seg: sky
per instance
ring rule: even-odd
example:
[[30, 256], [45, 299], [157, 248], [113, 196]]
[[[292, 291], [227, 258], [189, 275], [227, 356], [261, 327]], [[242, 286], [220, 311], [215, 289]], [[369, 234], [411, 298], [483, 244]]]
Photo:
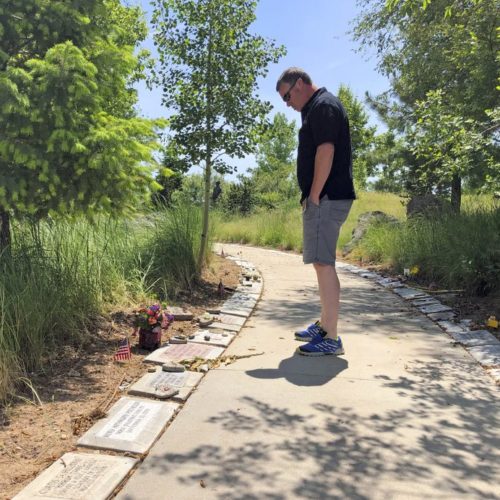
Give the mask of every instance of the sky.
[[[389, 81], [376, 71], [375, 55], [357, 52], [358, 45], [348, 33], [352, 28], [352, 22], [359, 12], [355, 0], [260, 0], [256, 10], [256, 20], [252, 26], [252, 32], [274, 40], [277, 45], [284, 45], [287, 50], [286, 56], [282, 57], [277, 64], [270, 65], [267, 78], [258, 80], [260, 98], [270, 102], [273, 107], [272, 115], [277, 112], [283, 112], [289, 120], [296, 120], [300, 124], [300, 114], [287, 107], [275, 90], [276, 82], [283, 70], [291, 66], [302, 67], [319, 87], [325, 87], [335, 94], [340, 84], [347, 84], [359, 99], [363, 101], [366, 90], [372, 94], [379, 94], [389, 88]], [[141, 115], [149, 118], [164, 117], [169, 113], [161, 104], [161, 93], [159, 89], [149, 91], [143, 83], [137, 86], [139, 99], [138, 108]], [[238, 173], [244, 173], [247, 168], [255, 166], [254, 158], [250, 156], [245, 159], [231, 161], [238, 169]], [[151, 9], [149, 0], [128, 0], [132, 4], [139, 4], [149, 17]], [[379, 131], [384, 128], [369, 109], [370, 125], [378, 125]], [[154, 50], [153, 41], [149, 38], [145, 43], [144, 47]]]

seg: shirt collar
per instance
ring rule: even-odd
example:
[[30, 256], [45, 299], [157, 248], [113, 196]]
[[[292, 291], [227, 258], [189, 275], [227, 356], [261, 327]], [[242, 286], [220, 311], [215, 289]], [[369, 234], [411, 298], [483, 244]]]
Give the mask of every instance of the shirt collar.
[[301, 111], [302, 121], [306, 117], [312, 104], [317, 97], [327, 91], [325, 87], [321, 87], [314, 93], [304, 106]]

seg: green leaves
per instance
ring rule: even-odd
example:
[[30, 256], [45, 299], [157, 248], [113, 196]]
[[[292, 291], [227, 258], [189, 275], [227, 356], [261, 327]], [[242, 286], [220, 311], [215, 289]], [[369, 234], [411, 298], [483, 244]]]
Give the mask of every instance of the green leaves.
[[157, 188], [152, 174], [158, 166], [153, 154], [158, 148], [158, 132], [165, 122], [140, 119], [134, 116], [135, 93], [129, 87], [138, 76], [147, 56], [143, 53], [141, 61], [134, 54], [135, 46], [146, 36], [146, 28], [139, 9], [122, 6], [118, 0], [75, 0], [71, 2], [36, 0], [13, 0], [8, 7], [0, 9], [0, 34], [5, 66], [0, 66], [0, 90], [4, 98], [0, 108], [0, 210], [8, 210], [18, 215], [33, 214], [39, 217], [47, 214], [82, 212], [91, 215], [101, 211], [117, 213], [134, 209], [148, 198], [151, 191]]
[[[248, 28], [255, 18], [255, 2], [244, 0], [221, 0], [216, 2], [209, 0], [165, 0], [155, 2], [153, 21], [156, 32], [155, 41], [159, 51], [161, 64], [156, 76], [163, 88], [163, 103], [174, 110], [170, 125], [176, 141], [184, 146], [191, 165], [206, 161], [206, 152], [209, 145], [213, 156], [223, 153], [231, 157], [241, 157], [253, 151], [255, 146], [254, 131], [263, 128], [270, 104], [256, 98], [257, 78], [266, 74], [268, 63], [277, 61], [284, 52], [282, 47], [275, 47], [273, 42], [248, 32]], [[227, 171], [230, 167], [220, 164], [219, 172]]]
[[383, 96], [378, 96], [372, 103], [394, 134], [402, 134], [407, 141], [403, 174], [408, 172], [409, 186], [412, 190], [438, 191], [448, 194], [450, 180], [454, 177], [457, 189], [462, 175], [472, 189], [486, 188], [491, 170], [492, 157], [498, 159], [498, 144], [492, 139], [494, 124], [486, 110], [498, 107], [497, 80], [499, 40], [496, 36], [497, 20], [492, 13], [498, 10], [494, 0], [472, 0], [465, 2], [458, 0], [388, 0], [382, 5], [375, 0], [362, 0], [365, 9], [354, 30], [354, 36], [366, 47], [376, 47], [380, 71], [391, 79], [391, 90]]

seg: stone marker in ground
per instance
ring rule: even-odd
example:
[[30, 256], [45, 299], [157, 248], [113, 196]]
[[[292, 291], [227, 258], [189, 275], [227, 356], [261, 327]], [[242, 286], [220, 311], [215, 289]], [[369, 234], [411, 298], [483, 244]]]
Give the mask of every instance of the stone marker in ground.
[[150, 447], [171, 418], [178, 407], [176, 403], [152, 401], [148, 400], [123, 397], [110, 409], [107, 417], [99, 421], [78, 440], [78, 445], [87, 447], [137, 453], [145, 453]]
[[211, 345], [215, 346], [226, 347], [231, 343], [234, 338], [235, 334], [233, 333], [214, 332], [209, 330], [201, 330], [194, 333], [194, 338], [188, 341], [199, 344]]
[[251, 312], [254, 308], [256, 304], [256, 301], [252, 302], [254, 303], [250, 302], [236, 301], [228, 300], [222, 305], [221, 310], [226, 309], [232, 308], [237, 309], [250, 311]]
[[389, 278], [385, 278], [376, 282], [385, 288], [392, 289], [400, 288], [405, 286], [403, 283], [398, 280], [393, 279]]
[[430, 319], [434, 321], [450, 321], [454, 319], [456, 315], [453, 311], [449, 310], [445, 311], [443, 311], [435, 313], [428, 313], [427, 316]]
[[228, 332], [237, 333], [241, 330], [242, 326], [240, 325], [233, 325], [224, 323], [216, 322], [215, 322], [210, 325], [211, 330], [214, 330], [219, 332], [224, 331]]
[[486, 345], [467, 348], [469, 352], [482, 366], [489, 367], [493, 367], [500, 366], [500, 343], [496, 345]]
[[127, 457], [94, 454], [76, 453], [66, 453], [43, 472], [23, 490], [15, 496], [13, 500], [34, 500], [38, 499], [51, 500], [72, 499], [85, 500], [89, 499], [96, 500], [107, 500], [125, 478], [139, 460]]
[[220, 310], [222, 314], [227, 314], [244, 318], [248, 318], [250, 315], [252, 311], [251, 309], [245, 309], [239, 308], [237, 306], [233, 307], [224, 307]]
[[171, 314], [174, 316], [174, 320], [177, 321], [188, 321], [193, 319], [193, 313], [183, 308], [179, 307], [171, 306], [172, 307], [167, 307], [167, 313]]
[[163, 364], [170, 360], [175, 361], [191, 360], [197, 358], [197, 357], [205, 359], [215, 359], [220, 356], [224, 349], [219, 347], [199, 344], [188, 342], [187, 344], [179, 345], [169, 345], [156, 350], [145, 358], [144, 361], [147, 362], [159, 364]]
[[171, 398], [176, 401], [185, 401], [201, 379], [203, 375], [200, 373], [187, 371], [181, 372], [168, 372], [162, 371], [161, 367], [158, 367], [155, 373], [147, 373], [129, 389], [129, 394], [150, 397], [158, 397], [158, 388], [167, 387], [175, 389], [178, 392]]
[[468, 329], [463, 325], [449, 321], [442, 320], [444, 321], [437, 321], [438, 325], [449, 334], [454, 333], [462, 333], [468, 331]]
[[238, 316], [229, 315], [225, 314], [222, 314], [218, 316], [218, 322], [221, 323], [231, 325], [237, 325], [241, 326], [245, 323], [246, 319]]
[[500, 345], [500, 342], [492, 335], [486, 330], [475, 330], [477, 331], [459, 332], [450, 332], [450, 334], [455, 341], [466, 346], [498, 345]]
[[438, 304], [426, 305], [418, 307], [418, 308], [421, 312], [425, 314], [438, 313], [453, 310], [449, 307], [440, 303]]
[[441, 304], [439, 301], [431, 297], [423, 297], [425, 298], [421, 298], [415, 299], [410, 301], [412, 305], [416, 307], [420, 306], [435, 305]]
[[407, 287], [400, 287], [394, 289], [394, 293], [400, 296], [404, 299], [407, 300], [425, 297], [427, 297], [426, 293], [419, 290]]
[[252, 307], [255, 306], [256, 302], [257, 302], [257, 298], [252, 296], [251, 294], [239, 292], [236, 292], [229, 298], [225, 301], [225, 304], [230, 303], [235, 303], [248, 305]]
[[[251, 290], [247, 289], [243, 289], [244, 287], [240, 288], [242, 289], [237, 288], [236, 291], [237, 289], [236, 293], [240, 294], [245, 295], [252, 298], [256, 301], [259, 300], [260, 296], [260, 290], [259, 292], [255, 292]], [[231, 300], [230, 298], [227, 300]]]

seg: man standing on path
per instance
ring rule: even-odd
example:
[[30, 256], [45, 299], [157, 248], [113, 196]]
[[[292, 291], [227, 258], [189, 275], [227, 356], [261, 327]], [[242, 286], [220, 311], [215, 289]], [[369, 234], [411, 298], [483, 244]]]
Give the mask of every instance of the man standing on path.
[[340, 292], [340, 285], [335, 268], [336, 246], [341, 226], [346, 219], [355, 197], [352, 173], [352, 163], [351, 144], [348, 117], [339, 99], [323, 88], [318, 88], [312, 81], [309, 75], [300, 68], [292, 67], [283, 72], [277, 83], [276, 88], [286, 105], [301, 113], [302, 123], [299, 133], [299, 140], [297, 160], [297, 176], [301, 194], [303, 225], [303, 260], [305, 264], [312, 263], [317, 275], [321, 305], [321, 319], [306, 329], [295, 333], [296, 339], [309, 342], [297, 348], [300, 354], [312, 356], [344, 354], [343, 344], [337, 332]]

